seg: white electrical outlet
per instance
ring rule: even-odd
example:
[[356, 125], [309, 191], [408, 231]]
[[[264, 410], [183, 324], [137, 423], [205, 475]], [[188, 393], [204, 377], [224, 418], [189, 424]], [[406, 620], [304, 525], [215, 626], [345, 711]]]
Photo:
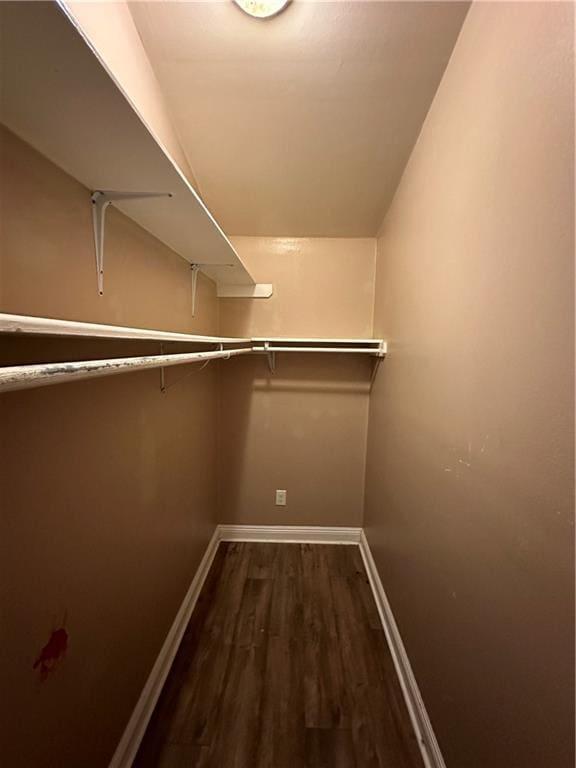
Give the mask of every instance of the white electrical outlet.
[[286, 506], [287, 502], [287, 490], [276, 490], [275, 502], [276, 506]]

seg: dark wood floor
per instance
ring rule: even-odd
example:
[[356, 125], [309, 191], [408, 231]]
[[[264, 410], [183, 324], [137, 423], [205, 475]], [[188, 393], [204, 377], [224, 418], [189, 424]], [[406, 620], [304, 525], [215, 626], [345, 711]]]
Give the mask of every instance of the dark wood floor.
[[422, 762], [357, 546], [290, 544], [221, 543], [135, 763], [138, 768], [422, 768]]

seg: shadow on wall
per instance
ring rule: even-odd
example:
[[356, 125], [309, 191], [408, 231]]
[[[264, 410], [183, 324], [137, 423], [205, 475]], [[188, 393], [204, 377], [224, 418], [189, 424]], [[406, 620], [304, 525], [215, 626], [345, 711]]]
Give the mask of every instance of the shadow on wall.
[[[235, 359], [221, 366], [219, 414], [220, 465], [219, 498], [220, 520], [225, 523], [250, 524], [337, 525], [360, 525], [362, 512], [368, 402], [373, 363], [372, 359], [339, 355], [279, 354], [276, 358], [276, 374], [270, 373], [265, 355]], [[288, 502], [286, 507], [275, 507], [275, 489], [287, 489]]]
[[259, 363], [254, 368], [254, 376], [252, 384], [253, 391], [270, 392], [288, 392], [330, 394], [360, 393], [369, 394], [372, 376], [373, 358], [368, 356], [364, 358], [358, 357], [350, 363], [350, 359], [344, 359], [338, 354], [333, 355], [306, 353], [299, 355], [292, 353], [276, 353], [274, 374], [268, 367], [267, 357], [264, 353], [258, 357]]

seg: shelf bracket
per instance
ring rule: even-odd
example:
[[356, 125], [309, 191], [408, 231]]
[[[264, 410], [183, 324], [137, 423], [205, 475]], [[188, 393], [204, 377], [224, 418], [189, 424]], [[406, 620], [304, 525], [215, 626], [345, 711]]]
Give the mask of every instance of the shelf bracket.
[[274, 374], [276, 369], [276, 363], [275, 352], [269, 350], [269, 346], [270, 346], [269, 342], [264, 342], [264, 349], [267, 356], [267, 360], [269, 369], [272, 375]]
[[198, 272], [205, 267], [234, 267], [234, 264], [226, 263], [191, 263], [192, 279], [192, 317], [195, 317], [196, 307], [197, 284]]
[[92, 214], [96, 259], [98, 287], [99, 295], [103, 295], [104, 265], [104, 246], [105, 216], [108, 206], [115, 201], [142, 199], [149, 198], [172, 197], [172, 193], [143, 193], [121, 192], [105, 190], [96, 190], [91, 193]]
[[191, 313], [192, 317], [195, 317], [196, 309], [197, 283], [199, 270], [200, 272], [201, 265], [195, 263], [191, 265], [191, 274], [192, 278], [191, 291]]

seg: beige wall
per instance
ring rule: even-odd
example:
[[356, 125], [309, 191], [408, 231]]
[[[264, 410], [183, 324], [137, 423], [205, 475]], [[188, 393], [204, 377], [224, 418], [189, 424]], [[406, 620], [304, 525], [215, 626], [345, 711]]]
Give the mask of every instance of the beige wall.
[[[2, 596], [2, 698], [3, 764], [18, 768], [65, 766], [101, 767], [107, 765], [187, 589], [215, 526], [215, 424], [216, 418], [215, 365], [192, 375], [161, 396], [158, 370], [2, 395], [0, 399], [0, 549]], [[13, 136], [2, 132], [2, 210], [0, 311], [189, 331], [214, 332], [217, 327], [217, 304], [212, 283], [201, 280], [198, 319], [190, 317], [190, 273], [187, 264], [115, 210], [110, 209], [106, 237], [105, 296], [97, 295], [88, 191]], [[4, 340], [0, 345], [1, 361], [64, 359], [72, 352], [78, 355], [118, 355], [118, 350], [155, 352], [154, 345]], [[70, 638], [66, 660], [41, 684], [32, 668], [36, 655], [63, 620]], [[169, 384], [191, 369], [180, 368], [167, 371]]]
[[[276, 375], [271, 376], [264, 357], [237, 358], [229, 363], [220, 383], [219, 420], [219, 516], [221, 522], [233, 524], [359, 526], [362, 522], [370, 366], [370, 360], [346, 357], [302, 355], [278, 356]], [[275, 489], [287, 489], [287, 507], [275, 507]]]
[[366, 519], [367, 533], [448, 768], [573, 768], [574, 574], [573, 566], [574, 170], [572, 7], [557, 3], [477, 3], [472, 7], [382, 231], [378, 247], [375, 329], [392, 345], [371, 397], [367, 474]]
[[[219, 416], [220, 459], [219, 506], [221, 522], [243, 524], [360, 525], [362, 517], [368, 402], [371, 361], [346, 356], [277, 354], [277, 373], [270, 375], [265, 356], [232, 360], [221, 380]], [[251, 336], [268, 335], [286, 336], [371, 337], [374, 281], [375, 247], [374, 239], [301, 239], [233, 237], [231, 241], [257, 281], [274, 283], [274, 296], [267, 300], [220, 300], [221, 332]], [[288, 490], [287, 507], [275, 507], [274, 492], [279, 488]]]
[[374, 300], [375, 238], [298, 238], [230, 237], [231, 242], [257, 282], [273, 283], [274, 293], [270, 299], [256, 300], [228, 299], [220, 300], [220, 330], [223, 335], [231, 334], [244, 336], [341, 337], [371, 338]]

